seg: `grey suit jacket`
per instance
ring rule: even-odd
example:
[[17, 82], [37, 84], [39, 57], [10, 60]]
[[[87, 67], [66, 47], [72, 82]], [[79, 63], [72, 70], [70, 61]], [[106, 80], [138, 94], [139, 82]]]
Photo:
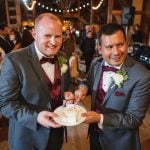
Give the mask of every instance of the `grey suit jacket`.
[[[9, 142], [11, 150], [32, 150], [35, 144], [40, 150], [45, 150], [47, 145], [50, 129], [44, 127], [37, 124], [37, 116], [40, 111], [45, 110], [51, 110], [50, 98], [49, 94], [49, 90], [44, 77], [44, 74], [37, 56], [35, 50], [34, 43], [29, 46], [19, 51], [11, 53], [6, 56], [3, 61], [3, 67], [0, 78], [0, 107], [2, 111], [3, 115], [9, 118]], [[66, 73], [62, 75], [61, 80], [62, 100], [63, 98], [63, 92], [67, 90], [68, 86], [67, 82], [69, 82], [69, 75], [67, 71]]]
[[[149, 104], [150, 98], [150, 71], [145, 68], [140, 64], [128, 56], [124, 63], [124, 67], [128, 74], [128, 80], [124, 82], [122, 87], [118, 88], [113, 82], [111, 85], [103, 101], [102, 108], [102, 114], [104, 115], [103, 128], [99, 135], [100, 135], [100, 140], [103, 150], [120, 150], [120, 146], [122, 147], [121, 150], [140, 150], [139, 131], [138, 131], [144, 117]], [[89, 87], [89, 91], [92, 96], [92, 107], [94, 106], [96, 99], [97, 90], [101, 72], [102, 71], [101, 67], [104, 63], [102, 59], [98, 59], [93, 62], [90, 69], [84, 84]]]

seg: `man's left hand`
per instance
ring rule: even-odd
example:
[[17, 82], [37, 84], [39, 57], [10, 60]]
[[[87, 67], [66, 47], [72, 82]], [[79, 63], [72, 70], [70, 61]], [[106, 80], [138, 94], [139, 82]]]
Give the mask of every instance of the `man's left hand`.
[[84, 122], [87, 123], [98, 123], [100, 120], [100, 114], [96, 112], [92, 111], [88, 111], [90, 112], [82, 113], [83, 118], [84, 117], [86, 117], [86, 118]]

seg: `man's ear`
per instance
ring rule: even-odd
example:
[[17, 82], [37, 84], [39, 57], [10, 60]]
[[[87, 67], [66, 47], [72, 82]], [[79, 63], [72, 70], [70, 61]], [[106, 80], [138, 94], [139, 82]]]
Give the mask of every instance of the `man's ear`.
[[34, 27], [32, 30], [32, 35], [35, 40], [35, 38], [36, 34], [35, 29]]
[[101, 47], [102, 46], [98, 45], [98, 54], [101, 55]]

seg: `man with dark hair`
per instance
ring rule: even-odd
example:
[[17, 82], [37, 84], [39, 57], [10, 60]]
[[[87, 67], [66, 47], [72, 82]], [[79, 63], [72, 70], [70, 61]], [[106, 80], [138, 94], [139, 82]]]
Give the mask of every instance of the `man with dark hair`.
[[145, 68], [145, 67], [128, 56], [128, 49], [126, 37], [123, 27], [121, 25], [113, 23], [109, 23], [102, 27], [99, 35], [99, 52], [102, 56], [102, 58], [97, 59], [93, 62], [85, 79], [79, 86], [79, 89], [75, 91], [75, 97], [76, 101], [83, 100], [87, 94], [91, 94], [92, 106], [92, 110], [86, 113], [82, 114], [86, 118], [85, 122], [90, 124], [89, 132], [90, 142], [90, 150], [140, 150], [139, 126], [141, 125], [149, 104], [150, 98], [150, 71]]
[[4, 24], [0, 24], [0, 47], [4, 50], [6, 54], [10, 52], [11, 51], [13, 47], [10, 42], [6, 39], [6, 37], [8, 34], [8, 26]]

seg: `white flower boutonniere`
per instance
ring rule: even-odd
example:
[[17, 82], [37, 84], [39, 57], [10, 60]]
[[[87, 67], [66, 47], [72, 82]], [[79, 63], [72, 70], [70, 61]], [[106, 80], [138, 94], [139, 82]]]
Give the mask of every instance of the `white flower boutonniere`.
[[122, 87], [124, 81], [125, 82], [127, 79], [128, 81], [128, 75], [126, 71], [127, 70], [118, 70], [117, 72], [113, 74], [112, 78], [115, 83], [119, 88]]
[[58, 62], [60, 67], [61, 73], [61, 75], [65, 73], [68, 69], [68, 67], [66, 63], [67, 63], [67, 59], [65, 57], [61, 56], [58, 57]]

